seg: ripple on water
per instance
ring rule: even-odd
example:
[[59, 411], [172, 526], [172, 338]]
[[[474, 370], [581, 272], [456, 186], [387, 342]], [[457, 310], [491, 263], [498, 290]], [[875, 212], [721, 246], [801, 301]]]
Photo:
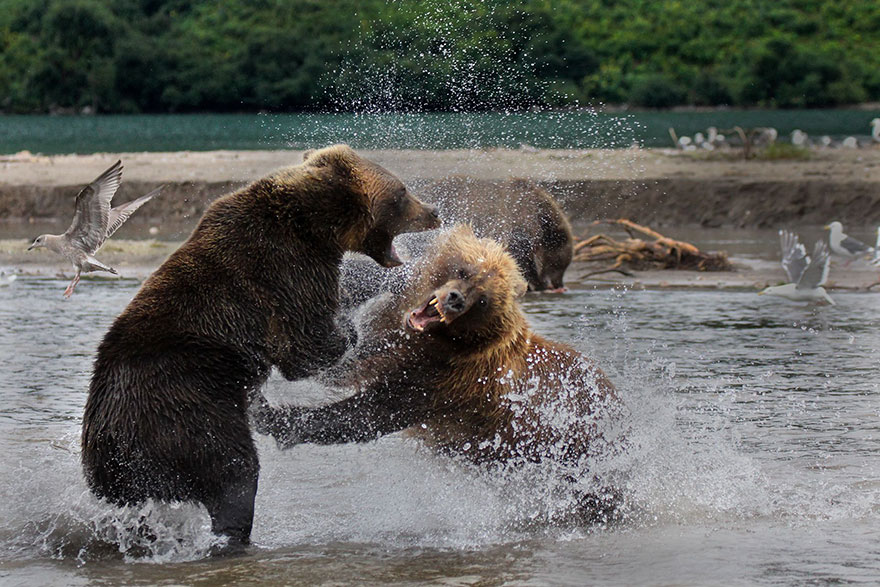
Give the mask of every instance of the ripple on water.
[[[880, 309], [873, 294], [837, 294], [838, 306], [816, 310], [792, 304], [761, 304], [748, 292], [661, 291], [657, 292], [576, 291], [552, 300], [529, 296], [524, 306], [537, 331], [571, 342], [598, 361], [616, 382], [631, 413], [630, 451], [608, 466], [626, 471], [627, 486], [640, 507], [640, 518], [622, 527], [591, 531], [525, 525], [534, 511], [549, 507], [535, 478], [486, 474], [433, 455], [398, 434], [366, 445], [329, 447], [303, 446], [281, 453], [265, 438], [257, 439], [263, 465], [252, 551], [242, 559], [198, 561], [187, 565], [127, 565], [118, 545], [139, 545], [148, 551], [147, 563], [199, 560], [212, 544], [207, 517], [200, 507], [158, 506], [120, 511], [97, 502], [87, 491], [79, 469], [79, 424], [94, 351], [105, 329], [136, 292], [137, 282], [94, 282], [66, 302], [59, 298], [65, 281], [24, 278], [0, 292], [0, 358], [6, 368], [0, 384], [0, 449], [3, 453], [0, 492], [0, 573], [20, 581], [65, 584], [91, 581], [149, 583], [239, 578], [290, 582], [332, 576], [344, 582], [366, 577], [377, 582], [461, 581], [628, 582], [795, 582], [811, 578], [859, 581], [877, 575], [880, 409], [874, 373], [880, 347]], [[325, 390], [302, 382], [296, 394], [320, 398]], [[284, 394], [289, 385], [273, 377], [268, 393]], [[142, 542], [147, 527], [160, 540]]]

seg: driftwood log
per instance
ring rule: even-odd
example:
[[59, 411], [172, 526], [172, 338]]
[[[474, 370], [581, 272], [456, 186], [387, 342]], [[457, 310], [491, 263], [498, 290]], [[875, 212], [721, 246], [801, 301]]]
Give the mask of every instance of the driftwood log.
[[[629, 234], [629, 238], [619, 241], [604, 234], [593, 235], [576, 243], [574, 261], [589, 262], [610, 262], [610, 265], [600, 270], [589, 273], [588, 276], [608, 272], [616, 272], [631, 276], [627, 270], [668, 269], [681, 269], [703, 271], [732, 271], [733, 267], [724, 252], [703, 252], [690, 243], [671, 239], [647, 227], [642, 226], [627, 219], [595, 221], [593, 225], [606, 224], [620, 226]], [[654, 240], [647, 241], [636, 237], [634, 233], [639, 233]]]

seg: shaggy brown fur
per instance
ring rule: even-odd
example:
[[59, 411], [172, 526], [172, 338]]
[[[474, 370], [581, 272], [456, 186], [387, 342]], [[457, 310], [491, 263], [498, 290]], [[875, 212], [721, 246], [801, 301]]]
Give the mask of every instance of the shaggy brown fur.
[[574, 239], [569, 219], [551, 194], [533, 182], [521, 179], [502, 181], [479, 180], [467, 177], [452, 177], [424, 188], [425, 197], [440, 204], [444, 221], [470, 224], [478, 236], [491, 238], [505, 244], [516, 261], [526, 279], [530, 291], [561, 290], [564, 286], [563, 276], [573, 257]]
[[228, 535], [233, 542], [249, 541], [259, 465], [247, 418], [248, 395], [258, 389], [275, 365], [287, 379], [303, 378], [337, 361], [347, 347], [347, 338], [333, 323], [338, 303], [339, 264], [345, 251], [363, 251], [385, 267], [399, 264], [390, 241], [401, 232], [434, 228], [439, 224], [435, 209], [414, 199], [396, 177], [342, 144], [306, 154], [303, 164], [278, 171], [212, 203], [188, 240], [152, 275], [106, 334], [98, 350], [83, 420], [82, 457], [87, 483], [97, 495], [117, 504], [133, 504], [146, 499], [200, 501], [208, 508], [215, 533]]
[[[478, 236], [490, 238], [504, 244], [517, 263], [531, 291], [564, 292], [564, 274], [573, 259], [574, 237], [568, 218], [551, 194], [534, 183], [526, 180], [489, 181], [466, 177], [453, 177], [427, 184], [419, 191], [425, 198], [438, 203], [444, 222], [470, 224]], [[342, 280], [342, 310], [352, 309], [385, 292], [399, 293], [405, 285], [407, 270], [385, 272], [362, 259], [348, 258], [343, 261]], [[414, 258], [423, 256], [431, 241], [426, 234], [407, 239], [404, 249]]]
[[596, 366], [569, 346], [547, 340], [531, 330], [516, 300], [527, 288], [511, 256], [495, 241], [475, 238], [468, 227], [459, 227], [440, 240], [429, 254], [403, 297], [390, 304], [379, 319], [380, 325], [395, 316], [380, 342], [371, 346], [377, 352], [351, 370], [360, 391], [348, 399], [320, 408], [272, 408], [261, 398], [255, 412], [258, 431], [271, 434], [284, 446], [307, 442], [327, 444], [369, 440], [408, 427], [442, 451], [461, 455], [475, 462], [534, 461], [548, 459], [571, 464], [592, 453], [597, 436], [596, 417], [618, 409], [613, 386]]

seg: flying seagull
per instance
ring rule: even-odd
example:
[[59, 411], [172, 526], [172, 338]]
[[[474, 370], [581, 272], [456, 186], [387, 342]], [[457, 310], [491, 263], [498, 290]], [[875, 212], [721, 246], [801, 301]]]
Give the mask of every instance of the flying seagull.
[[93, 255], [103, 244], [136, 210], [159, 192], [161, 187], [137, 199], [111, 209], [111, 201], [120, 184], [122, 171], [121, 160], [117, 162], [80, 191], [76, 198], [74, 218], [70, 226], [64, 234], [58, 235], [45, 234], [37, 237], [27, 250], [44, 247], [64, 257], [72, 263], [76, 272], [73, 279], [64, 292], [64, 297], [69, 299], [80, 279], [81, 274], [99, 270], [117, 274], [116, 270], [95, 259]]
[[758, 294], [783, 297], [795, 301], [823, 301], [834, 306], [833, 301], [822, 286], [827, 280], [829, 268], [829, 251], [825, 242], [820, 240], [815, 243], [812, 258], [807, 255], [805, 247], [799, 241], [797, 235], [784, 230], [779, 230], [782, 253], [782, 265], [790, 282], [780, 286], [772, 286], [766, 288]]
[[843, 233], [843, 228], [841, 222], [835, 221], [823, 228], [830, 230], [829, 241], [830, 248], [832, 253], [847, 259], [845, 266], [848, 266], [855, 258], [866, 257], [874, 252], [874, 249], [868, 245]]

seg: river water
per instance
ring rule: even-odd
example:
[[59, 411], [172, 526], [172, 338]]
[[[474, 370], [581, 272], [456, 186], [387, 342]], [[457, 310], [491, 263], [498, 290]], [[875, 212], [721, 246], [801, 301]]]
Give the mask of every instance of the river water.
[[675, 147], [668, 130], [673, 127], [678, 136], [706, 133], [711, 125], [719, 129], [767, 127], [777, 128], [780, 140], [788, 140], [793, 129], [804, 131], [814, 140], [825, 134], [838, 141], [852, 135], [865, 144], [870, 144], [870, 121], [880, 115], [880, 109], [742, 110], [721, 109], [704, 111], [600, 111], [585, 109], [573, 111], [458, 113], [218, 114], [104, 115], [92, 116], [0, 115], [0, 155], [24, 150], [46, 154], [144, 151], [302, 149], [344, 141], [358, 149], [410, 149], [517, 148], [523, 145], [547, 149], [626, 148], [635, 142], [647, 147]]
[[[79, 466], [79, 430], [94, 351], [104, 331], [137, 291], [137, 280], [83, 281], [70, 301], [61, 298], [65, 280], [21, 276], [9, 287], [0, 288], [0, 455], [0, 581], [3, 585], [358, 584], [526, 585], [641, 584], [709, 585], [856, 582], [875, 584], [880, 578], [880, 395], [876, 370], [880, 353], [880, 293], [835, 293], [836, 306], [818, 308], [758, 296], [753, 292], [592, 290], [575, 283], [564, 296], [530, 295], [523, 304], [535, 329], [551, 338], [568, 341], [599, 361], [618, 387], [630, 413], [631, 448], [619, 461], [638, 514], [618, 525], [599, 528], [557, 528], [530, 522], [544, 506], [541, 487], [525, 480], [478, 471], [427, 452], [415, 439], [394, 435], [369, 444], [327, 447], [304, 445], [282, 452], [267, 438], [258, 438], [262, 467], [252, 547], [244, 557], [205, 558], [213, 541], [206, 513], [188, 505], [153, 505], [121, 511], [98, 502], [86, 490]], [[309, 381], [290, 384], [273, 376], [267, 387], [271, 398], [315, 402], [327, 393]], [[155, 541], [136, 534], [136, 519], [149, 519]]]

